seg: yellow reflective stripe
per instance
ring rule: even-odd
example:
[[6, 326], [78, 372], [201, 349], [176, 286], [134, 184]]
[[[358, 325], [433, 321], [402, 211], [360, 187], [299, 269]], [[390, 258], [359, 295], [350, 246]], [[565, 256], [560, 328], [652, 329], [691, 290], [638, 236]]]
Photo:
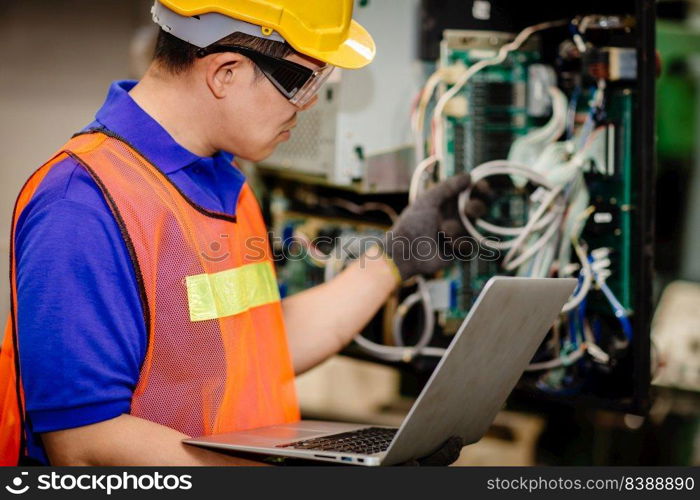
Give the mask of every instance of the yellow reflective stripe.
[[272, 263], [268, 262], [250, 264], [212, 274], [203, 274], [186, 277], [186, 281], [190, 318], [194, 322], [214, 319], [239, 314], [253, 308], [280, 300], [279, 292]]

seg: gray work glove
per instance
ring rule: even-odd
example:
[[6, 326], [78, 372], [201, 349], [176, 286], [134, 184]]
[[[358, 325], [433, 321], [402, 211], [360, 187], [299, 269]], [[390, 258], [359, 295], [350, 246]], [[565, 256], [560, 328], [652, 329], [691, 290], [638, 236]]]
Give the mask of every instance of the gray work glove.
[[440, 448], [430, 455], [426, 457], [411, 460], [402, 464], [404, 466], [447, 466], [455, 462], [459, 457], [463, 446], [463, 442], [461, 438], [457, 436], [453, 436], [446, 441]]
[[[464, 255], [460, 246], [473, 248], [472, 243], [466, 240], [467, 234], [458, 214], [458, 196], [472, 184], [468, 172], [450, 178], [429, 189], [404, 210], [384, 239], [384, 252], [394, 263], [402, 280], [406, 280], [416, 275], [431, 275], [445, 267], [456, 257]], [[473, 219], [481, 218], [486, 212], [488, 204], [492, 196], [490, 188], [485, 181], [481, 181], [473, 187], [470, 199], [466, 207], [466, 216]]]

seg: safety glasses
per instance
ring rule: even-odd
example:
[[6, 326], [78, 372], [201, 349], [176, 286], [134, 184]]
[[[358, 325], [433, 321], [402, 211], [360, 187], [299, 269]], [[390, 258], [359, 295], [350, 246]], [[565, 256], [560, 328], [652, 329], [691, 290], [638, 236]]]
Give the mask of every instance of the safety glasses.
[[293, 104], [299, 107], [303, 107], [308, 104], [331, 74], [335, 66], [327, 65], [315, 71], [309, 68], [291, 61], [266, 55], [246, 47], [236, 46], [213, 45], [202, 49], [197, 52], [197, 56], [201, 58], [213, 53], [232, 52], [239, 53], [250, 59], [263, 73], [279, 92], [283, 95]]

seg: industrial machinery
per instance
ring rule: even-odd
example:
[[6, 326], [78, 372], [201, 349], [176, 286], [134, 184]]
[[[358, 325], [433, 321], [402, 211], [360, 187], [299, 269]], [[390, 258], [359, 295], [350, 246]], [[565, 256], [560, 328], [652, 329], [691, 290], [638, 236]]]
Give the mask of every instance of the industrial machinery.
[[[653, 90], [654, 86], [653, 3], [647, 0], [594, 2], [543, 8], [544, 1], [515, 6], [512, 2], [439, 0], [405, 3], [396, 23], [385, 9], [391, 0], [357, 3], [358, 18], [376, 8], [371, 21], [381, 26], [377, 53], [407, 59], [406, 46], [381, 40], [405, 40], [413, 30], [406, 20], [421, 19], [423, 64], [412, 51], [407, 67], [424, 70], [416, 98], [405, 98], [408, 76], [387, 101], [373, 98], [380, 82], [373, 89], [346, 83], [345, 76], [327, 88], [326, 102], [342, 96], [340, 104], [324, 103], [318, 113], [328, 113], [314, 134], [327, 148], [327, 162], [295, 160], [289, 152], [308, 149], [309, 135], [294, 139], [264, 165], [263, 176], [268, 190], [263, 197], [282, 257], [279, 273], [283, 293], [293, 293], [330, 279], [385, 231], [402, 208], [432, 184], [461, 172], [470, 171], [473, 180], [487, 179], [495, 194], [489, 214], [477, 222], [462, 218], [474, 250], [437, 276], [416, 279], [400, 289], [347, 353], [429, 374], [483, 285], [493, 275], [577, 277], [579, 285], [522, 379], [517, 393], [529, 400], [561, 400], [642, 413], [648, 404], [653, 192]], [[386, 114], [374, 123], [348, 121], [343, 103], [364, 100], [366, 109], [376, 106]], [[370, 145], [389, 140], [389, 153], [378, 154]], [[410, 145], [393, 132], [410, 125]], [[351, 147], [347, 136], [367, 138], [360, 149]], [[396, 112], [396, 98], [402, 98], [405, 114]], [[468, 202], [469, 191], [460, 196], [460, 207]], [[411, 158], [410, 177], [406, 177], [406, 159]], [[372, 78], [385, 70], [378, 67]]]
[[374, 62], [362, 71], [344, 71], [336, 69], [320, 94], [318, 104], [306, 113], [300, 114], [293, 140], [281, 144], [272, 156], [259, 166], [273, 171], [277, 175], [295, 178], [303, 177], [306, 182], [328, 184], [367, 193], [401, 192], [406, 190], [414, 164], [410, 123], [410, 101], [423, 83], [422, 65], [416, 58], [416, 42], [419, 38], [418, 0], [380, 0], [357, 2], [354, 17], [371, 32], [379, 48]]

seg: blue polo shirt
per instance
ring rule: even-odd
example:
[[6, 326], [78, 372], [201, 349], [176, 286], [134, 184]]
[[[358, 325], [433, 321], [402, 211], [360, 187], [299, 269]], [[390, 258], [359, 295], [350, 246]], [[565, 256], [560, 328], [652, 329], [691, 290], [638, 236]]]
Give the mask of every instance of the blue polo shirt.
[[[129, 412], [132, 393], [137, 383], [147, 344], [146, 333], [134, 269], [118, 226], [101, 192], [86, 170], [72, 159], [65, 159], [53, 167], [18, 220], [15, 243], [17, 268], [19, 354], [29, 422], [27, 428], [30, 457], [49, 463], [37, 434], [97, 423]], [[137, 82], [123, 81], [113, 83], [103, 106], [87, 129], [98, 128], [106, 129], [125, 139], [168, 176], [190, 200], [210, 210], [234, 214], [239, 194], [245, 181], [243, 174], [231, 165], [232, 155], [222, 152], [210, 157], [200, 157], [182, 147], [151, 117], [130, 98], [129, 92]]]

